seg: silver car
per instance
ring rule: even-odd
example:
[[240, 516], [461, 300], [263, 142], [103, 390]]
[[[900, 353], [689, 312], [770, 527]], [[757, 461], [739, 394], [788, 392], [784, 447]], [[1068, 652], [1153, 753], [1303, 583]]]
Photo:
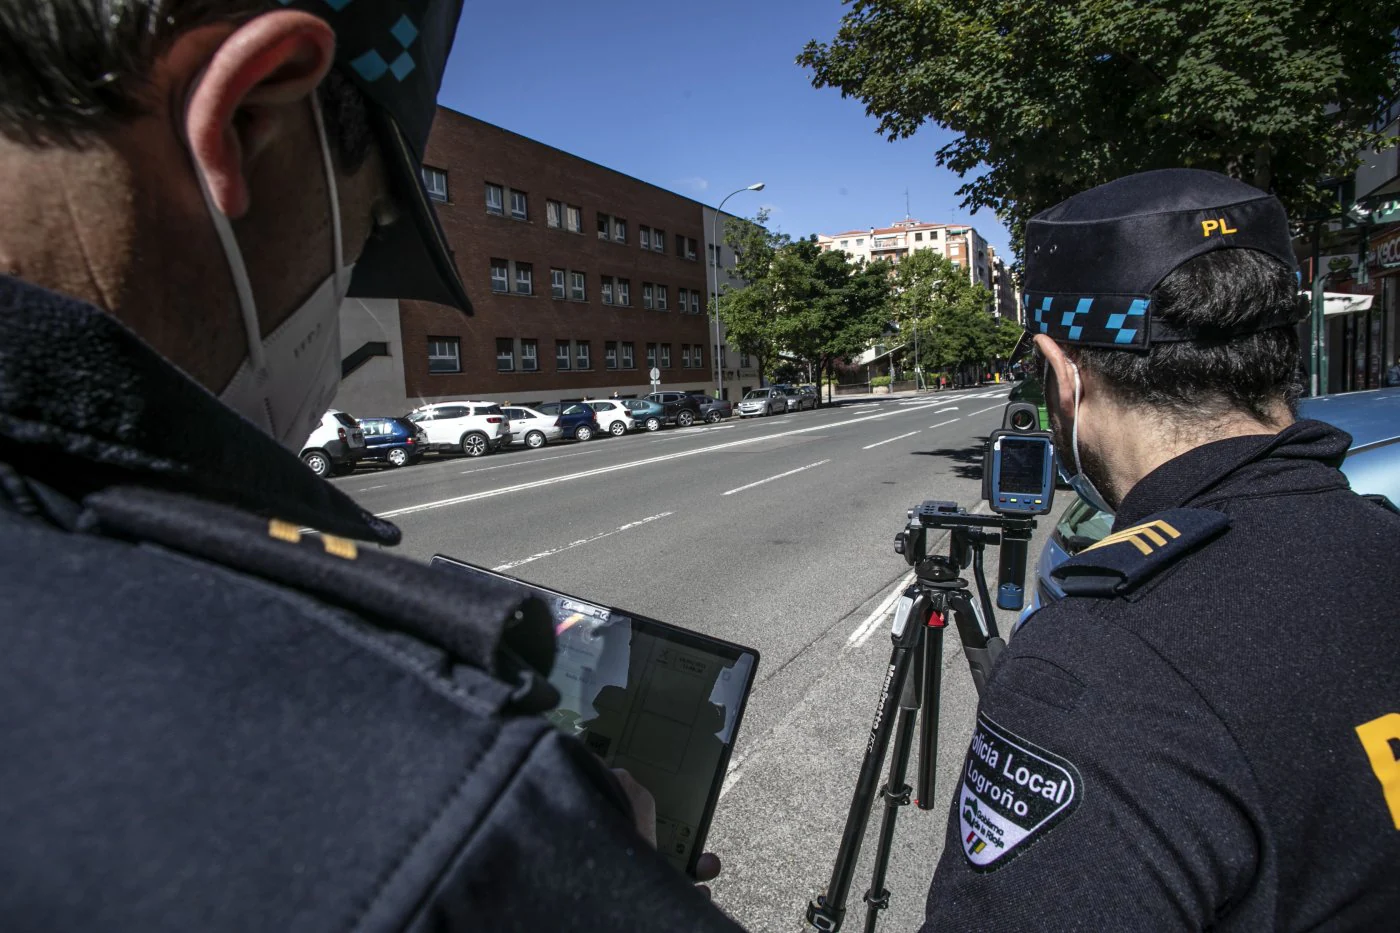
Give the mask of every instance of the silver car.
[[558, 423], [558, 418], [524, 406], [514, 406], [502, 409], [509, 420], [511, 446], [521, 444], [532, 449], [542, 447], [547, 443], [561, 440], [563, 432]]
[[744, 418], [785, 413], [788, 409], [787, 397], [782, 390], [776, 387], [750, 390], [737, 406], [740, 417]]

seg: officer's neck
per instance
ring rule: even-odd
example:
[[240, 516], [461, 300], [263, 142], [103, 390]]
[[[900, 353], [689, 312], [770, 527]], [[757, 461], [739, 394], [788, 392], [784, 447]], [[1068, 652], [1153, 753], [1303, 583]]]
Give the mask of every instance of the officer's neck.
[[189, 177], [188, 156], [151, 145], [152, 134], [136, 131], [87, 142], [80, 148], [57, 145], [34, 148], [0, 136], [0, 273], [88, 302], [114, 315], [173, 363], [207, 386], [221, 386], [239, 359], [225, 360], [224, 356], [242, 357], [244, 342], [235, 307], [213, 308], [211, 283], [229, 281], [221, 253], [198, 192], [178, 191], [171, 179]]
[[1119, 502], [1145, 477], [1164, 464], [1201, 446], [1234, 437], [1276, 434], [1295, 421], [1286, 405], [1280, 402], [1271, 409], [1267, 421], [1250, 413], [1236, 410], [1214, 417], [1186, 420], [1169, 410], [1147, 406], [1125, 406], [1101, 400], [1099, 417], [1085, 419], [1080, 432], [1081, 452], [1087, 448], [1093, 451], [1101, 469], [1107, 476], [1110, 498]]

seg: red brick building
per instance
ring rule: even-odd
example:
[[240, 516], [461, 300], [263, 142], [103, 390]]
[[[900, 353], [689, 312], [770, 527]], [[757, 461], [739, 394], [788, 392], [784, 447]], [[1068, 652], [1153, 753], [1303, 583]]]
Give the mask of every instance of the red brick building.
[[410, 403], [447, 398], [508, 399], [519, 403], [585, 395], [642, 394], [650, 390], [648, 371], [655, 364], [665, 388], [700, 389], [713, 386], [702, 204], [454, 111], [439, 108], [425, 157], [425, 175], [475, 311], [473, 318], [426, 302], [400, 301], [403, 394]]

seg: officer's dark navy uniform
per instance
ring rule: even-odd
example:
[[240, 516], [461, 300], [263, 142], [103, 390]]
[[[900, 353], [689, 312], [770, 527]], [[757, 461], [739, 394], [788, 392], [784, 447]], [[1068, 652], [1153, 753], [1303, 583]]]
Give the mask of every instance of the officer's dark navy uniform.
[[[67, 297], [0, 275], [0, 930], [10, 931], [164, 931], [731, 930], [735, 927], [637, 834], [626, 795], [598, 760], [541, 718], [558, 697], [544, 677], [553, 662], [553, 630], [545, 607], [487, 584], [470, 585], [380, 552], [400, 534], [305, 469], [297, 457], [169, 364], [110, 315]], [[407, 221], [382, 231], [361, 254], [351, 294], [417, 297], [468, 307], [417, 173], [459, 8], [457, 0], [284, 0], [335, 22], [338, 62], [358, 77]], [[397, 292], [407, 271], [422, 288]]]
[[[1111, 536], [1055, 571], [1068, 596], [1030, 616], [1003, 653], [981, 699], [976, 727], [953, 803], [945, 849], [928, 898], [928, 930], [1397, 930], [1400, 922], [1400, 514], [1352, 493], [1337, 467], [1351, 442], [1347, 434], [1319, 422], [1301, 421], [1273, 436], [1236, 437], [1202, 445], [1164, 464], [1135, 484], [1119, 507]], [[1032, 327], [1069, 343], [1068, 327], [1110, 334], [1125, 322], [1063, 299], [1035, 277], [1035, 236], [1028, 235]], [[1096, 239], [1066, 226], [1040, 232], [1068, 264], [1080, 259], [1072, 242]], [[1254, 207], [1185, 212], [1183, 226], [1228, 217], [1227, 229], [1243, 229]], [[1115, 315], [1161, 278], [1158, 270], [1146, 285], [1110, 284], [1103, 293], [1122, 293]], [[1169, 254], [1176, 241], [1169, 226], [1139, 237]], [[1080, 221], [1091, 223], [1101, 205], [1070, 199]], [[1098, 262], [1112, 266], [1103, 247], [1121, 232], [1098, 232]], [[1280, 246], [1245, 240], [1235, 245], [1283, 252], [1287, 227]], [[1182, 260], [1169, 255], [1152, 258], [1169, 270]], [[1150, 332], [1150, 310], [1135, 323]], [[1082, 313], [1066, 321], [1065, 305]]]

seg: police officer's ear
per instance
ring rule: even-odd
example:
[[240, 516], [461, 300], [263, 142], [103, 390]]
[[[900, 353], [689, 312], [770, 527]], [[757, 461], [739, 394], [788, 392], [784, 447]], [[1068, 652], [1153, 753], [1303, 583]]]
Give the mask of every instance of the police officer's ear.
[[210, 44], [210, 35], [187, 34], [176, 43], [189, 42], [187, 49], [173, 48], [166, 61], [189, 67], [184, 127], [194, 159], [207, 178], [216, 207], [227, 216], [236, 220], [248, 210], [250, 200], [248, 179], [257, 160], [270, 146], [308, 121], [306, 104], [333, 64], [336, 34], [324, 20], [300, 11], [281, 10], [259, 15], [239, 26], [201, 56], [199, 43]]
[[1074, 387], [1075, 383], [1074, 366], [1062, 347], [1046, 335], [1041, 334], [1034, 337], [1036, 348], [1040, 357], [1044, 359], [1054, 377], [1052, 386], [1047, 379], [1047, 384], [1044, 388], [1047, 395], [1047, 404], [1051, 402], [1048, 394], [1053, 390], [1056, 395], [1053, 403], [1058, 411], [1068, 413], [1074, 410]]

